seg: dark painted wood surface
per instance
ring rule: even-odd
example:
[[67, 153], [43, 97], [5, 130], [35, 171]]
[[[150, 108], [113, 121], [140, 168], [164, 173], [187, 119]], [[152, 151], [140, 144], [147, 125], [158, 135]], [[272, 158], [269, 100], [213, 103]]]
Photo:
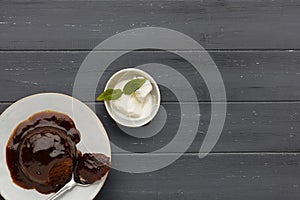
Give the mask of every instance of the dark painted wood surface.
[[189, 200], [206, 199], [220, 199], [224, 200], [239, 199], [252, 199], [261, 200], [270, 199], [274, 200], [291, 199], [298, 199], [300, 194], [299, 187], [299, 174], [298, 172], [300, 161], [299, 154], [237, 154], [212, 154], [200, 161], [197, 156], [193, 154], [189, 154], [182, 157], [166, 169], [157, 171], [153, 173], [142, 174], [136, 175], [120, 173], [115, 171], [111, 173], [107, 183], [99, 194], [98, 198], [107, 200], [114, 199], [132, 199], [137, 200], [142, 199], [157, 199], [178, 200], [185, 199]]
[[192, 37], [202, 44], [206, 49], [299, 49], [298, 41], [300, 30], [298, 18], [300, 6], [300, 1], [280, 0], [273, 1], [269, 0], [264, 1], [254, 0], [228, 0], [166, 1], [141, 1], [135, 0], [127, 1], [70, 1], [34, 1], [25, 2], [19, 1], [1, 1], [0, 12], [0, 49], [91, 49], [106, 38], [120, 32], [133, 28], [151, 26], [170, 28], [184, 33]]
[[[300, 74], [300, 51], [245, 51], [210, 51], [210, 54], [218, 67], [224, 81], [228, 101], [290, 101], [300, 100], [300, 86], [299, 82]], [[50, 91], [72, 94], [74, 80], [77, 72], [82, 62], [89, 52], [43, 52], [23, 52], [25, 51], [9, 52], [5, 51], [0, 53], [0, 93], [6, 95], [0, 95], [0, 101], [14, 101], [20, 98], [34, 93]], [[172, 67], [181, 72], [194, 88], [199, 101], [210, 101], [209, 93], [203, 80], [200, 74], [196, 72], [192, 65], [175, 54], [163, 52], [152, 52], [144, 51], [126, 54], [112, 63], [110, 67], [106, 70], [99, 84], [99, 92], [103, 90], [106, 82], [113, 73], [120, 69], [128, 67], [135, 67], [142, 64], [155, 62], [164, 64]], [[176, 101], [173, 94], [172, 96], [169, 90], [162, 88], [162, 101]], [[155, 77], [158, 82], [162, 79], [176, 80], [176, 77], [168, 77], [168, 74], [163, 74], [159, 77]], [[179, 84], [175, 92], [185, 93], [186, 88]], [[117, 52], [97, 52], [97, 53], [111, 55]], [[185, 95], [185, 101], [192, 101], [191, 96]], [[85, 75], [88, 76], [95, 72], [86, 70]], [[99, 66], [100, 72], [104, 68]], [[87, 91], [91, 88], [83, 88]], [[199, 57], [193, 56], [195, 60]]]
[[[228, 107], [225, 125], [220, 139], [210, 154], [204, 159], [199, 159], [197, 154], [205, 136], [211, 112], [211, 107], [209, 93], [202, 78], [195, 71], [188, 62], [171, 53], [152, 51], [133, 52], [115, 61], [105, 72], [98, 86], [98, 91], [102, 90], [108, 78], [119, 69], [156, 61], [179, 70], [189, 80], [197, 95], [197, 102], [188, 96], [178, 103], [173, 92], [162, 86], [162, 105], [169, 115], [164, 129], [156, 135], [147, 139], [138, 139], [124, 134], [107, 114], [102, 103], [96, 103], [97, 114], [108, 131], [111, 141], [132, 152], [150, 152], [159, 148], [171, 141], [176, 132], [176, 126], [181, 118], [198, 116], [199, 113], [180, 113], [179, 104], [200, 105], [200, 125], [194, 142], [183, 156], [171, 165], [156, 172], [141, 174], [124, 173], [114, 170], [110, 174], [106, 184], [95, 199], [171, 199], [203, 199], [212, 200], [219, 199], [274, 200], [299, 198], [299, 157], [300, 137], [299, 133], [300, 83], [300, 56], [299, 52], [300, 36], [299, 18], [300, 8], [300, 1], [277, 0], [273, 1], [228, 0], [196, 1], [140, 1], [136, 0], [122, 1], [52, 1], [38, 0], [20, 1], [0, 1], [0, 113], [15, 101], [25, 96], [42, 92], [59, 92], [71, 95], [75, 77], [80, 65], [90, 50], [103, 40], [119, 32], [133, 28], [155, 26], [173, 29], [189, 35], [206, 48], [220, 70], [226, 88]], [[123, 50], [117, 48], [116, 51], [103, 51], [97, 53], [110, 55]], [[186, 88], [179, 86], [175, 92], [184, 93]], [[164, 74], [156, 79], [168, 77]], [[113, 156], [119, 156], [119, 152], [114, 152]], [[82, 99], [89, 105], [95, 104]], [[86, 71], [86, 76], [94, 72]]]

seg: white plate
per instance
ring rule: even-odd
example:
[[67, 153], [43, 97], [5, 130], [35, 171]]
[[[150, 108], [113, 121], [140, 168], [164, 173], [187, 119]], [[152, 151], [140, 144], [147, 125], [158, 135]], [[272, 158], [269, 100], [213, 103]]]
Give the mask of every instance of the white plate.
[[[0, 117], [0, 149], [1, 153], [0, 160], [0, 194], [7, 200], [14, 200], [22, 198], [22, 200], [44, 200], [51, 195], [44, 195], [34, 190], [26, 190], [13, 183], [6, 162], [6, 146], [10, 136], [13, 131], [18, 124], [38, 112], [46, 110], [51, 110], [67, 114], [69, 116], [73, 119], [77, 128], [81, 134], [81, 140], [77, 147], [81, 152], [95, 152], [102, 153], [111, 158], [111, 152], [109, 140], [105, 130], [99, 119], [91, 109], [86, 105], [78, 100], [66, 95], [54, 93], [45, 93], [41, 94], [33, 95], [22, 99], [13, 104], [2, 113]], [[100, 190], [106, 180], [106, 176], [99, 181], [88, 187], [76, 187], [62, 196], [61, 199], [66, 200], [72, 200], [79, 199], [90, 200], [94, 198]]]

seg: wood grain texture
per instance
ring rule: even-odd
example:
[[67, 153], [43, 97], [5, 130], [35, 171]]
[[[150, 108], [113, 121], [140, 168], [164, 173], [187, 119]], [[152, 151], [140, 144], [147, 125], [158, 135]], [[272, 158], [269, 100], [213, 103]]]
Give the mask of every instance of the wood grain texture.
[[[40, 0], [12, 1], [5, 0], [0, 2], [0, 113], [17, 100], [25, 96], [42, 92], [58, 92], [71, 95], [76, 74], [81, 64], [89, 52], [99, 43], [113, 35], [129, 29], [155, 26], [177, 30], [193, 38], [207, 49], [217, 66], [223, 78], [228, 102], [226, 120], [221, 136], [211, 153], [203, 159], [198, 159], [198, 151], [203, 142], [210, 121], [211, 111], [210, 94], [203, 79], [188, 62], [174, 54], [166, 52], [149, 50], [129, 53], [112, 63], [106, 71], [99, 65], [100, 72], [104, 72], [97, 88], [100, 94], [109, 77], [119, 69], [155, 62], [167, 65], [177, 70], [189, 81], [197, 96], [196, 101], [188, 95], [186, 86], [178, 84], [174, 92], [160, 84], [162, 95], [162, 106], [168, 114], [162, 130], [152, 137], [143, 139], [130, 136], [123, 132], [109, 116], [102, 103], [80, 97], [87, 105], [96, 107], [96, 113], [103, 123], [113, 143], [131, 152], [141, 153], [154, 151], [169, 143], [175, 136], [181, 119], [190, 119], [200, 117], [199, 126], [196, 137], [186, 152], [178, 160], [168, 167], [151, 173], [133, 174], [112, 170], [105, 185], [95, 199], [108, 200], [122, 199], [127, 200], [153, 199], [174, 200], [218, 200], [244, 199], [249, 200], [265, 200], [298, 199], [300, 195], [299, 185], [300, 145], [299, 123], [300, 95], [300, 45], [300, 28], [299, 23], [300, 1], [280, 0], [227, 0], [159, 1], [120, 0], [108, 1], [59, 0], [55, 1]], [[154, 78], [159, 82], [168, 78], [176, 84], [177, 77], [163, 72], [159, 77]], [[179, 108], [182, 104], [194, 108], [199, 106], [200, 113], [193, 112], [185, 113]], [[100, 51], [96, 53], [110, 57], [123, 50], [117, 48], [116, 51]], [[85, 70], [83, 74], [87, 79], [97, 72]], [[118, 152], [112, 152], [113, 159], [125, 155]], [[188, 130], [193, 125], [191, 121], [182, 125]], [[183, 94], [185, 98], [178, 102], [177, 93]], [[196, 53], [187, 48], [183, 52], [192, 55]], [[165, 156], [182, 153], [174, 151], [163, 154]], [[151, 154], [148, 159], [154, 158], [159, 154]], [[164, 39], [171, 41], [175, 38], [171, 36]], [[226, 102], [211, 102], [214, 104], [225, 104]], [[184, 140], [190, 139], [188, 132]], [[82, 86], [85, 91], [91, 88]], [[219, 111], [214, 117], [220, 117]], [[193, 60], [200, 59], [194, 55]]]
[[221, 155], [211, 155], [202, 160], [198, 160], [197, 156], [191, 155], [184, 156], [167, 168], [152, 173], [142, 174], [125, 174], [113, 171], [102, 191], [96, 199], [132, 199], [136, 200], [141, 199], [165, 199], [169, 200], [182, 199], [196, 200], [201, 199], [213, 200], [218, 199], [226, 200], [239, 199], [255, 199], [259, 200], [272, 199], [276, 200], [287, 199], [297, 199], [299, 196], [299, 173], [297, 173], [299, 166], [299, 154], [287, 155], [256, 155], [258, 154], [251, 155], [243, 154], [231, 155], [223, 154]]
[[[299, 67], [300, 61], [300, 51], [296, 51], [292, 52], [288, 51], [249, 51], [245, 52], [241, 51], [210, 51], [209, 53], [214, 60], [222, 76], [226, 90], [227, 101], [295, 101], [300, 100], [300, 71]], [[32, 94], [42, 92], [59, 92], [68, 94], [72, 94], [73, 86], [78, 69], [89, 52], [6, 52], [0, 52], [0, 94], [0, 101], [5, 102], [15, 101], [20, 98]], [[110, 76], [118, 70], [127, 67], [134, 67], [148, 63], [161, 63], [179, 71], [188, 81], [194, 89], [199, 102], [210, 101], [210, 95], [205, 83], [201, 76], [189, 62], [172, 53], [155, 51], [144, 51], [140, 52], [133, 52], [125, 55], [116, 60], [104, 73], [98, 85], [98, 92], [103, 91], [105, 85]], [[178, 78], [167, 73], [155, 77], [159, 83], [167, 79], [176, 84], [176, 89], [173, 91], [168, 90], [167, 87], [161, 87], [162, 101], [166, 102], [178, 100], [174, 94], [182, 93], [184, 97], [183, 101], [193, 101], [186, 86], [177, 82], [173, 82]], [[84, 71], [84, 76], [88, 79], [94, 75], [96, 71]], [[106, 55], [110, 57], [118, 52], [96, 52], [100, 55]], [[184, 52], [193, 55], [193, 60], [200, 59], [192, 52]], [[104, 71], [100, 61], [99, 61], [99, 73]], [[91, 88], [82, 86], [83, 90], [91, 90]], [[92, 100], [84, 97], [79, 97], [83, 100]]]
[[191, 154], [183, 156], [178, 160], [168, 167], [154, 172], [142, 174], [134, 174], [124, 173], [114, 170], [110, 172], [108, 179], [100, 193], [96, 196], [95, 200], [130, 199], [130, 200], [151, 199], [177, 200], [182, 199], [195, 200], [202, 199], [211, 200], [220, 199], [224, 200], [241, 199], [251, 200], [252, 199], [261, 200], [270, 199], [274, 200], [291, 199], [296, 199], [300, 196], [299, 185], [300, 174], [298, 173], [300, 161], [300, 154], [212, 154], [205, 158], [200, 160], [197, 155]]
[[[221, 135], [217, 143], [212, 151], [217, 153], [234, 152], [299, 152], [300, 148], [300, 135], [298, 131], [300, 128], [300, 115], [299, 111], [300, 107], [300, 103], [230, 103], [228, 106], [226, 121]], [[161, 148], [166, 145], [174, 138], [177, 133], [180, 121], [183, 119], [188, 120], [181, 125], [186, 130], [190, 130], [195, 124], [189, 119], [198, 117], [199, 113], [182, 113], [180, 110], [180, 105], [177, 103], [166, 102], [161, 104], [168, 114], [166, 122], [157, 128], [158, 131], [153, 131], [154, 136], [149, 138], [135, 138], [140, 136], [137, 132], [131, 136], [121, 130], [109, 116], [102, 103], [95, 105], [96, 113], [104, 125], [112, 142], [120, 147], [132, 152], [151, 152]], [[202, 145], [205, 134], [206, 135], [211, 116], [210, 105], [206, 103], [199, 104], [201, 114], [197, 134], [192, 144], [186, 152], [197, 153]], [[2, 103], [0, 106], [0, 113], [11, 104]], [[197, 106], [197, 103], [184, 103], [188, 106], [192, 107]], [[183, 140], [188, 140], [191, 136], [188, 131]], [[184, 141], [178, 145], [182, 147], [185, 143]], [[181, 153], [176, 151], [169, 153]], [[214, 117], [221, 117], [218, 114]], [[93, 104], [88, 103], [89, 107]]]
[[0, 12], [0, 49], [92, 49], [103, 40], [117, 33], [133, 28], [153, 26], [168, 28], [176, 30], [188, 35], [196, 40], [207, 49], [299, 49], [299, 39], [300, 29], [298, 21], [298, 14], [300, 10], [300, 1], [271, 0], [263, 1], [256, 0], [236, 1], [215, 0], [193, 1], [108, 1], [35, 1], [24, 2], [20, 1], [1, 1]]

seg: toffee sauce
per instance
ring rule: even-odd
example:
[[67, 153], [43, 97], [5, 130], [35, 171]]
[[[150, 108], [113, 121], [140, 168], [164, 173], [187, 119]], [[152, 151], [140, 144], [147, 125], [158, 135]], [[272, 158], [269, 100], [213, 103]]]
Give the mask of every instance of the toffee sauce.
[[70, 180], [72, 174], [77, 161], [77, 152], [76, 145], [80, 140], [80, 132], [77, 130], [73, 121], [70, 117], [64, 114], [52, 111], [44, 111], [33, 115], [28, 119], [20, 123], [13, 132], [7, 144], [6, 153], [7, 164], [14, 183], [23, 188], [28, 189], [35, 189], [41, 193], [46, 194], [58, 191], [62, 187]]

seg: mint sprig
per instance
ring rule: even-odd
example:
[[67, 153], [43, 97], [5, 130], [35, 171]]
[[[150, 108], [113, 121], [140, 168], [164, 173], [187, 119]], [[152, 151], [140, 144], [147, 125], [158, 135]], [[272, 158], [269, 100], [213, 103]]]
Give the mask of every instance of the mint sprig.
[[140, 88], [146, 81], [146, 79], [134, 79], [130, 81], [124, 86], [123, 90], [124, 94], [129, 95], [131, 94]]
[[111, 100], [115, 100], [121, 97], [122, 93], [123, 93], [121, 89], [107, 89], [107, 90], [103, 92], [103, 93], [98, 96], [96, 100], [100, 101], [104, 100], [105, 101]]
[[125, 95], [129, 95], [131, 94], [137, 90], [145, 83], [147, 79], [143, 78], [144, 79], [138, 78], [137, 79], [129, 80], [131, 81], [127, 82], [123, 89], [123, 91], [120, 89], [108, 89], [106, 90], [102, 93], [95, 99], [98, 101], [106, 101], [119, 99], [122, 95], [124, 93]]

